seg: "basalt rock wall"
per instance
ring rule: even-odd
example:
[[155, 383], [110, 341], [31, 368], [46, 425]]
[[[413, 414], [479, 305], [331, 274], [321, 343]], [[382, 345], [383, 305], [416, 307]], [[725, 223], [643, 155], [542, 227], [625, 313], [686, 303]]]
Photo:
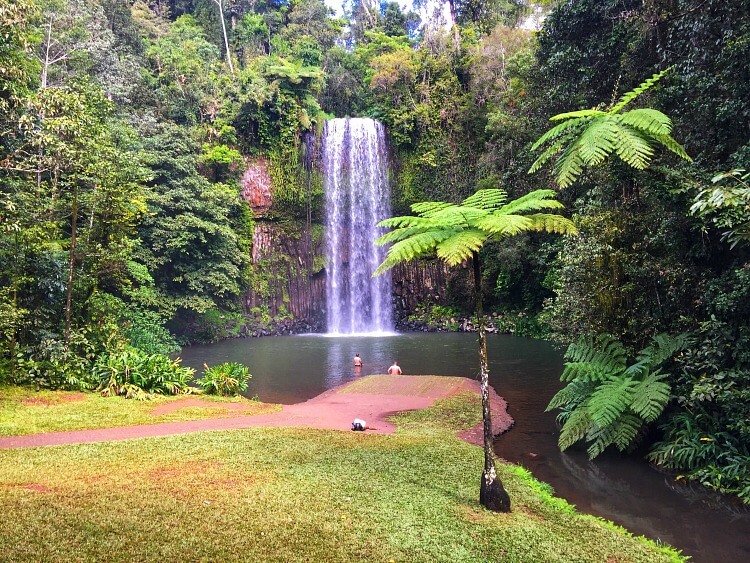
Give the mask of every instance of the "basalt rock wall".
[[258, 314], [265, 311], [273, 317], [287, 313], [298, 319], [304, 319], [314, 326], [322, 326], [325, 314], [325, 274], [323, 264], [321, 237], [315, 234], [321, 230], [260, 220], [256, 222], [253, 238], [252, 255], [253, 270], [250, 288], [246, 296], [246, 304], [249, 311]]

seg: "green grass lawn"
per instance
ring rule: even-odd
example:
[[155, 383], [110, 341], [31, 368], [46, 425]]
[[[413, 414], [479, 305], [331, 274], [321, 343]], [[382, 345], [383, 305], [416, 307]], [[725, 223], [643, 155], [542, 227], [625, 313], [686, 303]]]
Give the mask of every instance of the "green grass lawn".
[[673, 550], [631, 535], [595, 517], [580, 515], [519, 467], [502, 465], [498, 469], [514, 503], [511, 514], [491, 514], [477, 503], [483, 451], [458, 440], [453, 433], [479, 420], [479, 399], [473, 394], [440, 401], [431, 409], [397, 416], [398, 432], [390, 435], [289, 428], [256, 428], [104, 443], [0, 451], [0, 502], [4, 515], [0, 533], [0, 558], [15, 561], [237, 561], [563, 561], [667, 561], [680, 559]]
[[206, 405], [190, 406], [160, 415], [152, 414], [156, 407], [182, 400], [185, 396], [175, 397], [155, 396], [151, 400], [140, 401], [118, 397], [104, 397], [95, 393], [71, 393], [43, 390], [39, 391], [26, 387], [0, 385], [0, 436], [12, 436], [46, 432], [91, 429], [119, 426], [149, 424], [164, 422], [244, 415], [264, 414], [280, 410], [280, 406], [240, 398], [225, 398], [206, 395], [197, 395]]

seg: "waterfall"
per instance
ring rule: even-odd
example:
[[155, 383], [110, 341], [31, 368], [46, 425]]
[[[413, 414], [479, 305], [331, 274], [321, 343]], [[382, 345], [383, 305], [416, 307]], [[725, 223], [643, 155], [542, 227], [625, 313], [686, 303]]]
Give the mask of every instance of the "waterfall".
[[376, 227], [378, 222], [390, 216], [390, 204], [387, 159], [384, 128], [381, 124], [370, 119], [357, 118], [353, 119], [333, 119], [326, 122], [323, 134], [323, 166], [326, 201], [326, 249], [327, 271], [326, 285], [328, 334], [339, 334], [385, 332], [393, 330], [390, 275], [386, 274], [373, 278], [372, 273], [385, 257], [385, 249], [374, 244], [375, 239], [385, 231]]

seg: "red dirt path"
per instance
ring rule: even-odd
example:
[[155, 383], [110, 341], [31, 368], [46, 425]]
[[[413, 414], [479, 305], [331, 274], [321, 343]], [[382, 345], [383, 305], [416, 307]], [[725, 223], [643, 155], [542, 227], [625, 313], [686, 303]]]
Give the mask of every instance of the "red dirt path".
[[[112, 441], [190, 433], [200, 431], [238, 429], [253, 427], [304, 427], [350, 431], [353, 418], [363, 419], [374, 428], [367, 433], [388, 434], [395, 432], [395, 426], [387, 419], [396, 412], [428, 408], [436, 399], [448, 397], [467, 390], [479, 393], [479, 382], [470, 379], [420, 376], [369, 376], [330, 390], [308, 401], [293, 405], [284, 405], [281, 411], [272, 414], [162, 423], [147, 425], [116, 427], [100, 429], [38, 434], [23, 436], [0, 437], [0, 449], [17, 448]], [[497, 435], [509, 429], [514, 422], [507, 412], [507, 403], [490, 388], [490, 395], [493, 418], [493, 434]], [[482, 444], [482, 424], [458, 435], [468, 443]], [[186, 398], [180, 407], [195, 406], [195, 398]], [[172, 404], [180, 405], [179, 401]]]

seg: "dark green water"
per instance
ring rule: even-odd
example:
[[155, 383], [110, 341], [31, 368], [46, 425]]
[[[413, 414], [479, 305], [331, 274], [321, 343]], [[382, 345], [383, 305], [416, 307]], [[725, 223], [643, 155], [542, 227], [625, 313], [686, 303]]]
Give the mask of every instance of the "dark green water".
[[[558, 495], [575, 504], [579, 510], [604, 517], [636, 533], [674, 545], [696, 561], [715, 562], [750, 562], [750, 511], [717, 495], [707, 494], [702, 488], [675, 485], [672, 479], [653, 470], [641, 460], [614, 455], [603, 456], [594, 462], [588, 460], [584, 451], [559, 452], [554, 415], [543, 411], [558, 387], [562, 366], [561, 353], [545, 342], [517, 337], [489, 335], [490, 381], [499, 394], [506, 399], [515, 422], [513, 429], [499, 438], [494, 445], [498, 455], [531, 470], [536, 477], [551, 484]], [[237, 361], [249, 366], [253, 375], [247, 394], [268, 402], [294, 403], [303, 401], [359, 376], [385, 372], [392, 361], [397, 360], [407, 375], [431, 374], [476, 377], [478, 362], [476, 335], [449, 333], [408, 333], [384, 337], [328, 337], [320, 335], [231, 340], [212, 345], [188, 347], [182, 350], [183, 363], [200, 371], [204, 363], [211, 365], [229, 361]], [[364, 367], [357, 373], [351, 360], [356, 352], [364, 359]]]

